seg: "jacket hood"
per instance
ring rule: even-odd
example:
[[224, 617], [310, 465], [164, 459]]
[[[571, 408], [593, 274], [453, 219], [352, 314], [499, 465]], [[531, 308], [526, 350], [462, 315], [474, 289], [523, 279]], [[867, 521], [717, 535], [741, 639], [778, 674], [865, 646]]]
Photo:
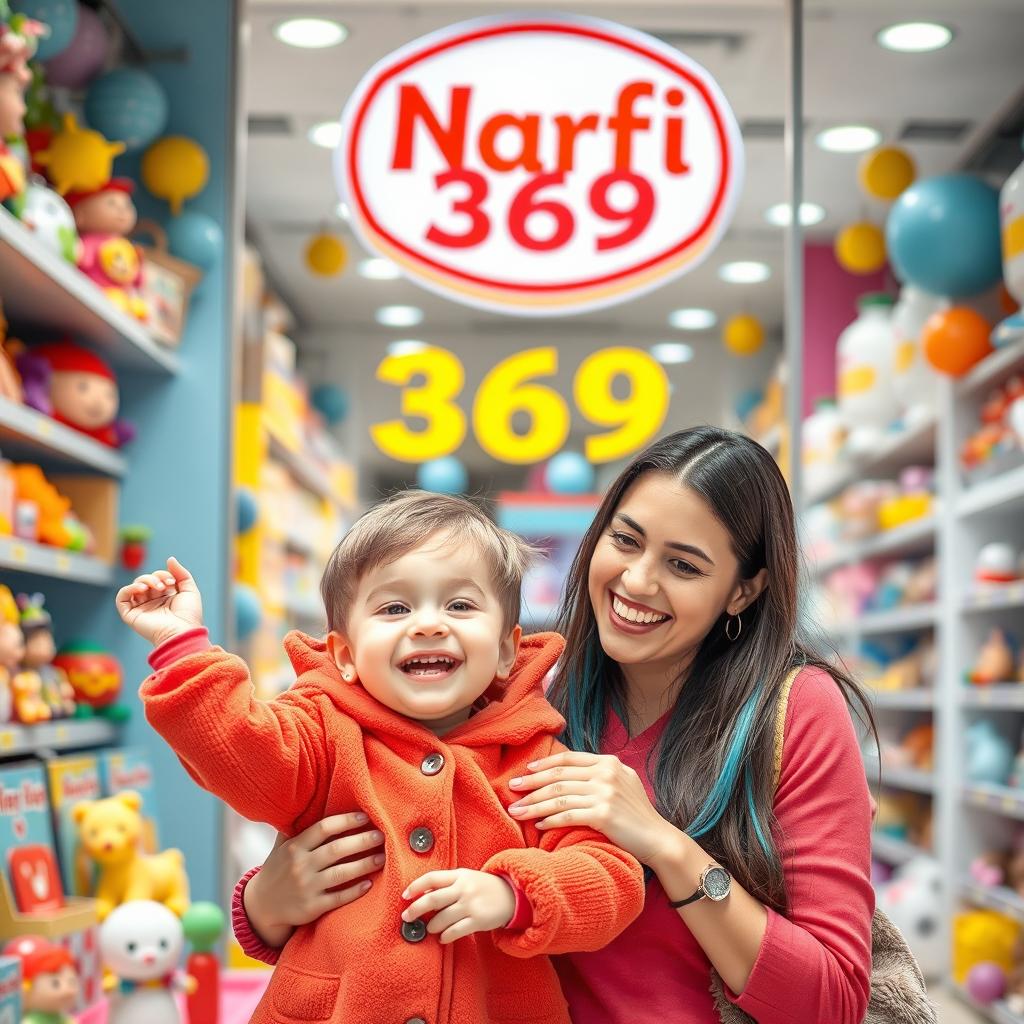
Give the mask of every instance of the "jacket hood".
[[[546, 700], [540, 684], [562, 654], [564, 639], [556, 633], [540, 633], [523, 637], [512, 672], [507, 682], [494, 681], [485, 693], [488, 704], [441, 738], [443, 742], [475, 747], [524, 743], [539, 734], [559, 735], [564, 727], [564, 720]], [[292, 689], [309, 698], [324, 693], [342, 713], [355, 720], [364, 730], [421, 742], [428, 730], [425, 726], [390, 709], [371, 696], [361, 684], [344, 682], [328, 653], [325, 641], [291, 630], [284, 639], [284, 646], [298, 678]]]

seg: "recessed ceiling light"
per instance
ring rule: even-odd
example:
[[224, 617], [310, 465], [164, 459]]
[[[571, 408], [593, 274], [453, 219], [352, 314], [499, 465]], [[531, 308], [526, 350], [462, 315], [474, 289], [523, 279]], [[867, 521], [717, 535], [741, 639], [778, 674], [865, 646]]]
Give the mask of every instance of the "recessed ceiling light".
[[372, 280], [394, 280], [401, 277], [401, 272], [396, 264], [385, 258], [368, 258], [359, 262], [357, 269], [359, 274], [365, 278]]
[[721, 265], [717, 274], [721, 280], [728, 283], [741, 284], [753, 284], [760, 283], [770, 278], [772, 269], [765, 263], [757, 261], [735, 261]]
[[349, 221], [351, 218], [351, 211], [347, 203], [341, 200], [337, 205], [336, 210], [336, 214], [338, 218], [345, 221]]
[[423, 311], [418, 307], [402, 305], [393, 305], [379, 308], [374, 316], [378, 324], [389, 327], [410, 327], [415, 326], [422, 322], [424, 317]]
[[309, 141], [318, 146], [329, 149], [335, 149], [340, 142], [341, 130], [341, 124], [337, 121], [326, 121], [315, 124], [309, 129], [308, 136]]
[[714, 326], [717, 322], [717, 316], [712, 310], [701, 308], [684, 308], [676, 310], [669, 314], [668, 321], [671, 327], [686, 330], [705, 330]]
[[899, 52], [917, 53], [938, 50], [948, 45], [953, 37], [953, 31], [945, 25], [929, 22], [908, 22], [891, 25], [881, 30], [876, 37], [877, 42], [884, 48]]
[[871, 127], [864, 125], [843, 125], [827, 129], [819, 133], [816, 137], [816, 142], [819, 147], [829, 152], [844, 153], [862, 152], [876, 147], [881, 141], [881, 133]]
[[673, 365], [686, 363], [692, 360], [695, 354], [693, 348], [685, 343], [667, 341], [657, 343], [650, 348], [650, 354], [655, 360], [664, 365]]
[[342, 24], [332, 20], [316, 18], [293, 18], [281, 22], [274, 27], [273, 34], [279, 41], [295, 47], [314, 49], [331, 47], [344, 42], [348, 35], [348, 29]]
[[422, 351], [429, 347], [427, 343], [421, 340], [409, 339], [394, 341], [388, 345], [386, 349], [388, 355], [397, 356], [412, 354]]
[[[785, 227], [791, 223], [791, 207], [789, 203], [783, 202], [775, 204], [767, 209], [764, 215], [766, 220], [774, 226]], [[804, 226], [809, 226], [817, 224], [824, 220], [826, 213], [825, 209], [818, 204], [811, 202], [801, 202], [800, 207], [800, 223]]]

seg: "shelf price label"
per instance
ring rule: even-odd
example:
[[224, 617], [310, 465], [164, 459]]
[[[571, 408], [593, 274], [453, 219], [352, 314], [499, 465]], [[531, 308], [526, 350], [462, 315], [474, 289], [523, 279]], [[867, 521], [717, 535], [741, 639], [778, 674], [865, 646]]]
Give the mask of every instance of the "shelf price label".
[[[532, 464], [549, 458], [561, 449], [569, 434], [572, 413], [566, 400], [549, 382], [559, 369], [559, 350], [551, 345], [519, 352], [501, 361], [484, 376], [472, 403], [472, 426], [477, 442], [494, 460], [514, 464]], [[623, 458], [644, 446], [660, 430], [669, 409], [669, 387], [664, 369], [645, 350], [612, 346], [590, 354], [575, 371], [572, 392], [578, 412], [593, 425], [604, 429], [586, 437], [583, 450], [589, 462], [601, 463]], [[440, 348], [427, 348], [420, 351], [386, 357], [377, 368], [377, 379], [402, 388], [401, 417], [370, 426], [371, 439], [381, 452], [400, 462], [419, 463], [454, 453], [467, 435], [467, 418], [456, 402], [462, 391], [466, 375], [457, 355]], [[626, 397], [618, 398], [612, 385], [623, 378], [628, 386]], [[517, 432], [512, 421], [520, 413], [526, 429]], [[405, 420], [412, 416], [426, 425], [416, 430]]]
[[732, 218], [742, 181], [742, 141], [735, 117], [717, 83], [706, 70], [677, 49], [643, 33], [600, 19], [534, 15], [489, 17], [461, 23], [418, 39], [382, 59], [357, 85], [344, 111], [334, 166], [339, 190], [351, 209], [353, 226], [367, 247], [392, 260], [420, 284], [458, 302], [521, 316], [563, 314], [620, 303], [693, 269], [713, 251]]

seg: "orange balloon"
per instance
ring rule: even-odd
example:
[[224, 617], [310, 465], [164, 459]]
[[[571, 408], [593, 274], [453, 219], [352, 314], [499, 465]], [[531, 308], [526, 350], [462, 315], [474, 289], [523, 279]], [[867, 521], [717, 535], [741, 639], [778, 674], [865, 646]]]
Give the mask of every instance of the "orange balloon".
[[954, 307], [934, 314], [926, 322], [922, 331], [921, 342], [926, 358], [935, 369], [950, 376], [959, 377], [963, 375], [993, 350], [990, 339], [991, 327], [985, 318], [975, 310], [965, 307]]

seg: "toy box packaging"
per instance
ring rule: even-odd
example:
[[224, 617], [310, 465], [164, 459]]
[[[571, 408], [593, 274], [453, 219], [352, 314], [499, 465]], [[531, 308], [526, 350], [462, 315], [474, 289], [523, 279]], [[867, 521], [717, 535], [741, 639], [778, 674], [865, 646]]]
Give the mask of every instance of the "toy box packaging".
[[155, 781], [152, 765], [146, 753], [142, 750], [130, 748], [119, 748], [100, 753], [100, 767], [103, 795], [109, 797], [126, 790], [138, 792], [142, 799], [141, 814], [144, 820], [143, 845], [146, 853], [156, 853], [159, 849], [159, 835]]
[[99, 760], [93, 755], [77, 755], [52, 759], [48, 764], [49, 787], [58, 855], [65, 892], [71, 895], [85, 896], [93, 894], [94, 868], [90, 859], [81, 846], [76, 825], [72, 818], [72, 809], [78, 802], [99, 799], [102, 794]]
[[16, 957], [0, 956], [0, 1024], [18, 1024], [22, 1019], [22, 986], [21, 961]]
[[21, 913], [41, 913], [64, 906], [64, 895], [58, 868], [44, 768], [39, 762], [27, 761], [3, 766], [0, 770], [0, 855], [15, 905]]

